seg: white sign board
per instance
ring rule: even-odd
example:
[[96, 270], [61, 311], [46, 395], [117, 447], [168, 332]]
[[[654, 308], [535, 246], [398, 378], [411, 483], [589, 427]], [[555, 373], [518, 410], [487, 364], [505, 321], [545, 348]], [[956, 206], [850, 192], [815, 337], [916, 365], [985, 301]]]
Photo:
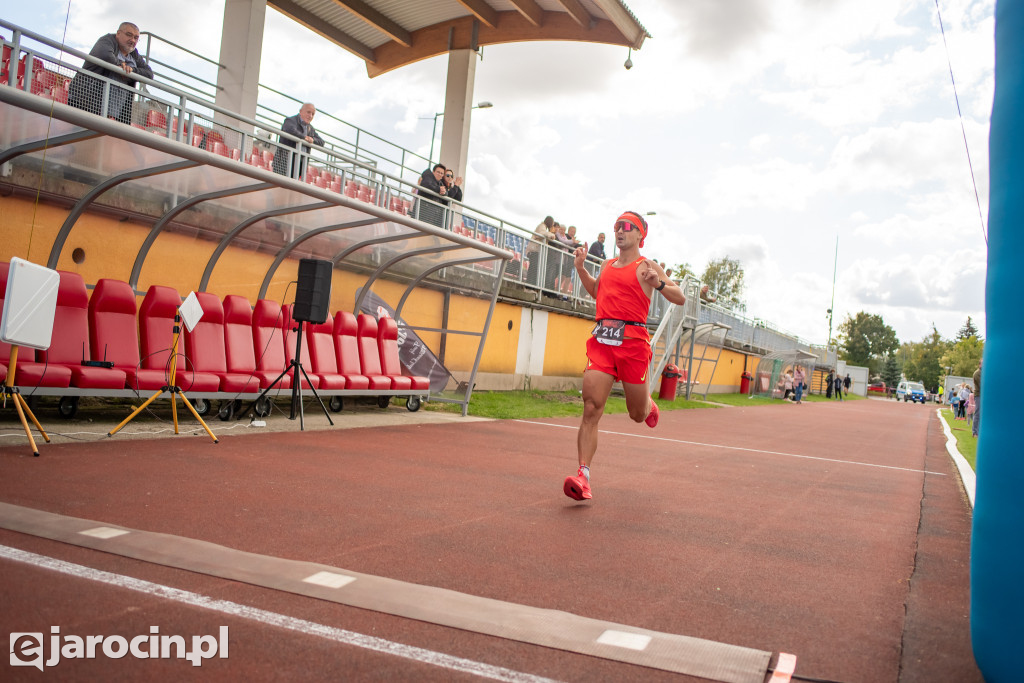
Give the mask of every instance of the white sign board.
[[0, 341], [21, 347], [43, 350], [50, 348], [60, 279], [57, 271], [14, 257], [10, 262], [6, 292], [0, 324]]

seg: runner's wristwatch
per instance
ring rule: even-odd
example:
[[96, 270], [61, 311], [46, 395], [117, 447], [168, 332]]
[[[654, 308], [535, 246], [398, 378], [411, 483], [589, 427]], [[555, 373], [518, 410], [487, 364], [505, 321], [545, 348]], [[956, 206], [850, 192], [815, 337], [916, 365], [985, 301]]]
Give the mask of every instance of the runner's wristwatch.
[[663, 280], [658, 281], [660, 282], [659, 286], [655, 288], [657, 292], [658, 291], [662, 291], [665, 287], [667, 283]]

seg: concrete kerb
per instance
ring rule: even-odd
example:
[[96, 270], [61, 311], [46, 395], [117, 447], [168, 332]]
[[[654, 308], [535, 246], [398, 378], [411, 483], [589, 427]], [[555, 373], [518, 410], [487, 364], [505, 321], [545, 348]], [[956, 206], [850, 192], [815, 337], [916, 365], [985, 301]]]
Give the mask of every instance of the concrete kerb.
[[942, 408], [936, 408], [936, 414], [939, 419], [946, 437], [946, 449], [956, 466], [962, 483], [967, 493], [971, 505], [973, 510], [975, 502], [976, 476], [975, 472], [966, 460], [959, 452], [956, 446], [956, 440], [947, 422], [943, 419], [941, 414]]

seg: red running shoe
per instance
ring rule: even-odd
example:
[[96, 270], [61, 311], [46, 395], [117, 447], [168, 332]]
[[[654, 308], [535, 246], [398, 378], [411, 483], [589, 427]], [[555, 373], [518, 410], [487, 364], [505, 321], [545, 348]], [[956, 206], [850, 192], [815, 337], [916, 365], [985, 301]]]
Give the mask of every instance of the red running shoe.
[[646, 424], [650, 427], [653, 428], [657, 426], [659, 419], [659, 409], [655, 401], [651, 397], [650, 402], [650, 411], [648, 415], [645, 419]]
[[568, 477], [565, 479], [563, 488], [565, 495], [575, 500], [591, 499], [592, 495], [589, 481], [583, 472], [582, 466], [579, 467], [577, 475]]

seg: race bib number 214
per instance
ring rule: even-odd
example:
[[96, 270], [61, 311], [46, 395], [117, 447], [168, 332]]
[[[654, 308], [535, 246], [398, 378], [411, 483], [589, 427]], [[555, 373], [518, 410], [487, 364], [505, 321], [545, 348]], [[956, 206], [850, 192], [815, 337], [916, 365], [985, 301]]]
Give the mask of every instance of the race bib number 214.
[[621, 320], [610, 320], [607, 319], [598, 321], [592, 333], [599, 343], [615, 346], [620, 346], [623, 342], [624, 336], [625, 322]]

